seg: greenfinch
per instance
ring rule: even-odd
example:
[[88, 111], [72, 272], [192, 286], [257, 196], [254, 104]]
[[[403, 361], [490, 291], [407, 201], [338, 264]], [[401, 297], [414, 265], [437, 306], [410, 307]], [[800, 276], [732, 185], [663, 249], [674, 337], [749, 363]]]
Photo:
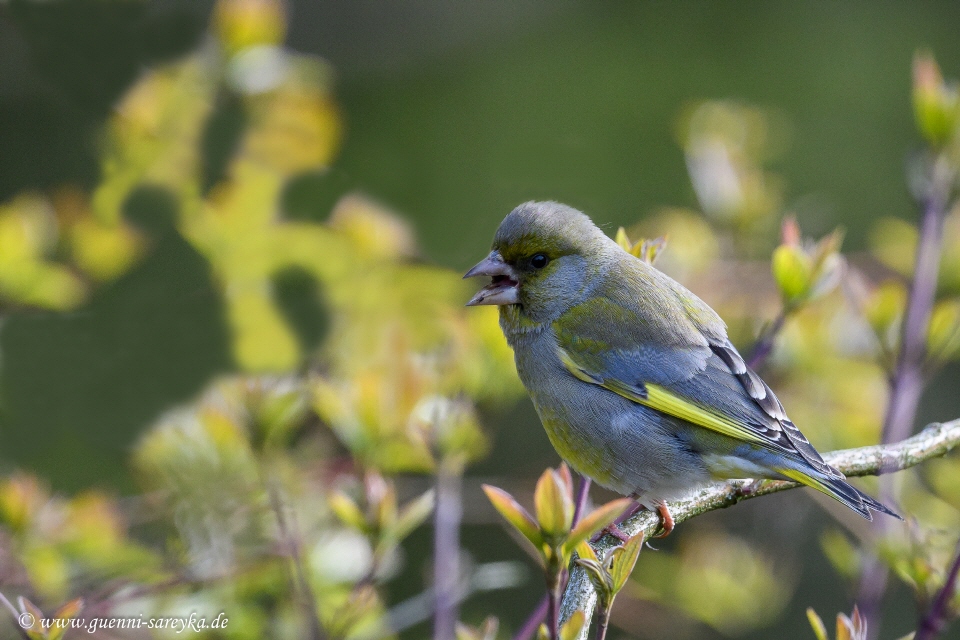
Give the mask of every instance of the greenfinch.
[[640, 505], [660, 511], [666, 533], [673, 527], [666, 502], [709, 480], [742, 478], [794, 480], [831, 496], [869, 520], [872, 509], [900, 518], [887, 507], [846, 482], [842, 473], [829, 466], [789, 418], [769, 386], [750, 369], [728, 338], [725, 325], [717, 313], [693, 293], [647, 263], [627, 253], [580, 211], [556, 202], [529, 202], [516, 207], [497, 228], [491, 253], [463, 277], [487, 276], [492, 279], [467, 305], [499, 305], [500, 326], [515, 355], [517, 371], [558, 454], [577, 472], [621, 494], [633, 496]]

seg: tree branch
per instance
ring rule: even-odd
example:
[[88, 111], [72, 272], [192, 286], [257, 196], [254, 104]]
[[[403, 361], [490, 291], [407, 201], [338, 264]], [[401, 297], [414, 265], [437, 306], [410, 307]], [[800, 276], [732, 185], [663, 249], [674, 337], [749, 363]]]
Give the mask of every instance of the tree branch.
[[[960, 419], [947, 423], [930, 425], [919, 434], [895, 444], [874, 446], [830, 452], [824, 455], [826, 462], [849, 476], [879, 475], [909, 468], [930, 459], [942, 456], [960, 444]], [[670, 508], [676, 524], [711, 511], [732, 506], [744, 500], [803, 486], [795, 482], [777, 481], [765, 481], [753, 490], [745, 493], [741, 485], [730, 482], [715, 483], [691, 492], [686, 499], [671, 503]], [[561, 625], [577, 610], [582, 610], [591, 620], [596, 604], [596, 592], [582, 567], [573, 566], [561, 608]], [[619, 526], [630, 537], [642, 531], [650, 538], [660, 527], [659, 515], [645, 509]], [[619, 540], [609, 535], [601, 539], [594, 547], [600, 558], [620, 544]], [[581, 632], [577, 640], [586, 640], [587, 628]]]

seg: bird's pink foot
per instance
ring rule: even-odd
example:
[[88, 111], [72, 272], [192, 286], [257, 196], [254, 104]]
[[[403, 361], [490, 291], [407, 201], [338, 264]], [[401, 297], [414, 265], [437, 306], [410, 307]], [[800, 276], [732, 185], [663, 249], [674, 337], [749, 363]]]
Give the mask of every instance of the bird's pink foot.
[[762, 479], [755, 479], [738, 486], [736, 490], [739, 495], [744, 496], [750, 496], [758, 490], [765, 481]]
[[663, 538], [669, 535], [675, 528], [675, 522], [666, 503], [664, 502], [660, 502], [656, 504], [656, 509], [660, 517], [661, 521], [662, 532], [653, 537], [659, 538]]

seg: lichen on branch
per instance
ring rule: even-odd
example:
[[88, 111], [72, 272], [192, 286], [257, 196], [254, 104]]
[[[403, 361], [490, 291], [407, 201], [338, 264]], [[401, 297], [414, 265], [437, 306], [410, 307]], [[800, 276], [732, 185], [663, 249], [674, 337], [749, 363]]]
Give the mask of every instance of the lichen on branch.
[[[906, 469], [945, 454], [960, 444], [960, 419], [949, 422], [930, 425], [916, 435], [897, 443], [834, 451], [824, 455], [825, 461], [848, 476], [880, 475]], [[714, 483], [693, 491], [685, 498], [669, 504], [676, 524], [711, 511], [732, 506], [744, 500], [799, 487], [798, 483], [786, 481], [765, 481], [746, 490], [744, 484], [736, 482]], [[592, 618], [597, 602], [597, 595], [593, 584], [582, 567], [573, 565], [560, 610], [561, 622], [566, 620], [576, 611], [584, 611], [588, 620]], [[643, 532], [648, 539], [660, 528], [659, 516], [654, 512], [644, 510], [620, 525], [622, 531], [632, 537]], [[621, 542], [608, 534], [594, 545], [595, 553], [602, 558]], [[586, 640], [589, 624], [585, 626], [577, 640]]]

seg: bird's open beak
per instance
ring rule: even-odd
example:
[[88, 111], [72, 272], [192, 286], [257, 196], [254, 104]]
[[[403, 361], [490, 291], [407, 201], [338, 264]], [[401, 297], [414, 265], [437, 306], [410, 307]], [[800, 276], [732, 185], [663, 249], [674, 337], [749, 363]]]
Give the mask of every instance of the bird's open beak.
[[504, 305], [515, 304], [519, 302], [517, 274], [511, 266], [505, 263], [498, 251], [494, 250], [483, 260], [472, 268], [465, 274], [464, 278], [487, 276], [492, 278], [492, 282], [482, 289], [468, 302], [466, 306], [489, 305]]

